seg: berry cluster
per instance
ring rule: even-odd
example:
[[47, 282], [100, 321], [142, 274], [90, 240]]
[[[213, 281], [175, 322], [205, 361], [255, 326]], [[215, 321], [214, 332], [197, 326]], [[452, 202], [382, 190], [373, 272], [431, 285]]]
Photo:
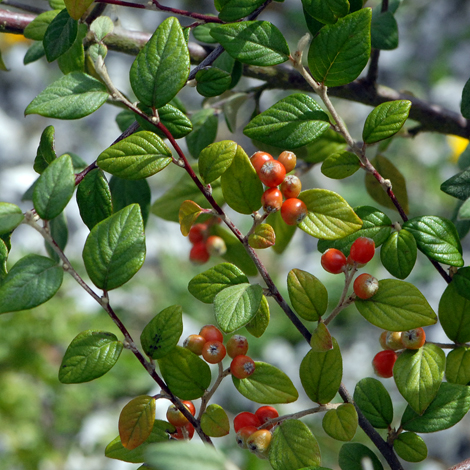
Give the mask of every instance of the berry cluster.
[[[185, 439], [191, 439], [194, 434], [194, 427], [187, 419], [180, 410], [179, 411], [173, 403], [168, 408], [166, 415], [167, 421], [171, 424], [176, 427], [176, 432], [171, 435], [174, 439], [180, 440]], [[195, 408], [194, 404], [190, 401], [182, 401], [182, 402], [192, 415], [195, 416]]]
[[222, 256], [227, 250], [225, 242], [221, 237], [214, 235], [209, 235], [209, 224], [205, 223], [198, 223], [191, 227], [188, 237], [191, 244], [193, 245], [190, 252], [190, 261], [196, 264], [205, 264], [210, 258], [210, 256]]
[[404, 349], [410, 349], [415, 350], [420, 348], [425, 344], [426, 336], [423, 328], [418, 328], [402, 332], [385, 331], [380, 334], [379, 340], [380, 344], [384, 350], [377, 353], [372, 362], [375, 372], [379, 377], [388, 378], [393, 376], [393, 367], [398, 356], [396, 351]]
[[249, 345], [246, 337], [239, 335], [234, 335], [228, 339], [225, 346], [223, 343], [224, 338], [222, 333], [215, 325], [207, 325], [201, 328], [199, 334], [193, 334], [188, 336], [184, 342], [183, 346], [198, 355], [203, 357], [205, 361], [211, 364], [217, 364], [221, 362], [227, 354], [232, 360], [230, 366], [230, 372], [235, 378], [242, 379], [249, 377], [255, 370], [255, 362], [250, 357], [246, 355]]
[[304, 219], [308, 212], [305, 203], [297, 198], [301, 191], [301, 183], [299, 178], [294, 175], [286, 175], [296, 167], [296, 156], [293, 152], [287, 151], [283, 151], [276, 161], [268, 152], [258, 151], [252, 155], [251, 162], [263, 184], [268, 187], [263, 194], [261, 201], [265, 212], [272, 213], [280, 210], [282, 218], [287, 225], [297, 225]]
[[234, 419], [233, 423], [236, 434], [236, 439], [239, 446], [245, 449], [248, 449], [260, 458], [267, 458], [272, 436], [271, 430], [275, 424], [266, 424], [270, 421], [280, 416], [275, 408], [271, 406], [262, 406], [253, 413], [245, 411], [238, 414]]

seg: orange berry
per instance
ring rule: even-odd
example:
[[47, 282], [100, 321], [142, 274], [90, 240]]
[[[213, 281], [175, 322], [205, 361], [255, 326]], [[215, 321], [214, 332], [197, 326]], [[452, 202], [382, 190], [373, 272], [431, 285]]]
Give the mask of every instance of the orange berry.
[[280, 189], [283, 195], [286, 199], [293, 198], [297, 198], [301, 191], [301, 181], [297, 176], [293, 175], [287, 175], [283, 182], [281, 184]]
[[283, 165], [276, 160], [272, 160], [263, 164], [258, 173], [259, 178], [264, 185], [270, 187], [276, 187], [282, 183], [286, 175], [286, 171]]
[[255, 169], [258, 174], [260, 169], [263, 165], [263, 164], [271, 160], [273, 160], [273, 158], [269, 153], [262, 151], [257, 151], [251, 156], [250, 160], [252, 165]]
[[287, 225], [296, 225], [300, 223], [306, 217], [308, 212], [306, 204], [302, 201], [296, 198], [291, 198], [285, 200], [281, 208], [281, 216], [284, 221]]
[[287, 173], [288, 173], [294, 169], [296, 165], [296, 156], [293, 152], [289, 151], [284, 151], [278, 156], [278, 161], [283, 164], [285, 168]]
[[268, 188], [263, 194], [261, 200], [262, 205], [264, 210], [268, 213], [275, 212], [281, 209], [283, 201], [283, 196], [281, 192], [276, 186], [272, 188]]

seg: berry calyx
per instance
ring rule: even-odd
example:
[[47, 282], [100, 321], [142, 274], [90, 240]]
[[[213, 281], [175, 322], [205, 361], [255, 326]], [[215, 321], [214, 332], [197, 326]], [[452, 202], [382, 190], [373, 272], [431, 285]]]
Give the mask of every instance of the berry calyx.
[[194, 263], [195, 264], [203, 264], [207, 262], [210, 258], [210, 254], [207, 250], [206, 245], [203, 241], [201, 242], [196, 242], [191, 249], [189, 257], [190, 261]]
[[[184, 426], [189, 423], [188, 419], [184, 416], [182, 412], [172, 403], [168, 408], [166, 414], [167, 421], [171, 424], [176, 427], [180, 427]], [[195, 413], [195, 409], [194, 404], [190, 401], [181, 401], [184, 405], [190, 412], [194, 417]]]
[[202, 356], [207, 362], [211, 364], [216, 364], [222, 361], [226, 355], [226, 349], [224, 345], [219, 341], [209, 341], [204, 344], [202, 352]]
[[379, 341], [383, 349], [388, 350], [398, 350], [403, 349], [403, 345], [401, 339], [402, 332], [383, 331], [380, 336]]
[[287, 175], [284, 180], [281, 184], [280, 189], [283, 195], [286, 199], [293, 198], [297, 198], [301, 191], [302, 186], [300, 180], [297, 176], [293, 175]]
[[293, 152], [289, 151], [284, 151], [279, 155], [278, 160], [281, 164], [282, 163], [285, 168], [287, 173], [291, 172], [295, 167], [296, 165], [296, 156]]
[[230, 337], [226, 344], [226, 348], [228, 356], [232, 358], [232, 359], [239, 355], [246, 355], [249, 346], [247, 338], [241, 335], [234, 335]]
[[302, 222], [307, 215], [308, 211], [307, 207], [305, 203], [299, 199], [295, 198], [289, 198], [284, 201], [281, 208], [281, 216], [284, 221], [287, 225], [296, 225]]
[[[270, 406], [262, 406], [255, 411], [255, 414], [259, 419], [262, 425], [263, 425], [268, 421], [275, 418], [279, 417], [279, 413], [278, 412], [274, 407]], [[270, 429], [274, 426], [272, 424], [271, 426], [264, 428], [266, 429]]]
[[262, 151], [257, 151], [251, 156], [250, 160], [252, 165], [256, 171], [258, 174], [260, 169], [266, 162], [273, 160], [273, 158], [269, 153]]
[[204, 240], [206, 233], [208, 229], [208, 224], [199, 223], [192, 226], [189, 231], [188, 237], [189, 241], [193, 244], [201, 242]]
[[383, 350], [376, 354], [372, 362], [373, 367], [375, 372], [377, 376], [384, 378], [389, 378], [393, 376], [393, 367], [397, 358], [395, 351], [389, 350]]
[[346, 257], [339, 249], [331, 248], [325, 251], [321, 257], [321, 264], [324, 269], [328, 272], [334, 274], [338, 274], [344, 272], [347, 261]]
[[219, 328], [213, 325], [209, 324], [202, 327], [199, 333], [199, 335], [203, 336], [205, 338], [206, 342], [215, 340], [216, 341], [223, 342], [223, 335]]
[[353, 289], [356, 296], [363, 300], [367, 300], [375, 295], [379, 288], [379, 284], [377, 279], [369, 274], [363, 273], [356, 278], [353, 284]]
[[249, 425], [251, 426], [247, 426], [243, 427], [237, 432], [236, 437], [237, 444], [242, 448], [246, 449], [247, 447], [247, 442], [246, 442], [249, 436], [255, 432], [258, 431], [257, 427], [253, 426]]
[[375, 253], [375, 243], [372, 239], [365, 237], [358, 237], [354, 242], [351, 247], [349, 255], [354, 262], [361, 264], [365, 264], [369, 262], [373, 257]]
[[275, 212], [281, 209], [283, 201], [283, 196], [281, 192], [276, 186], [272, 188], [268, 188], [263, 194], [261, 198], [261, 202], [264, 210], [268, 213]]
[[426, 337], [425, 332], [423, 328], [420, 327], [418, 328], [402, 332], [401, 337], [401, 341], [403, 345], [406, 349], [413, 349], [413, 350], [421, 348], [425, 343]]
[[236, 433], [242, 428], [246, 426], [253, 426], [257, 428], [262, 425], [258, 417], [253, 413], [245, 411], [238, 414], [234, 417], [233, 423], [234, 429]]
[[254, 373], [256, 367], [254, 361], [249, 356], [243, 355], [239, 355], [234, 357], [231, 363], [230, 368], [231, 374], [235, 377], [239, 379], [244, 379], [248, 377]]
[[256, 455], [261, 458], [267, 458], [268, 453], [270, 444], [271, 443], [272, 435], [270, 431], [266, 429], [260, 429], [249, 436], [246, 442], [248, 450]]
[[190, 350], [192, 352], [197, 355], [202, 355], [202, 350], [204, 345], [207, 341], [204, 337], [200, 335], [192, 334], [187, 337], [183, 343], [183, 347]]
[[282, 183], [286, 175], [286, 171], [283, 165], [276, 160], [272, 160], [263, 164], [259, 170], [258, 175], [261, 181], [264, 185], [272, 188], [276, 187]]
[[225, 241], [219, 236], [213, 235], [208, 237], [206, 242], [206, 246], [208, 253], [212, 256], [221, 256], [225, 254], [227, 250], [226, 244]]

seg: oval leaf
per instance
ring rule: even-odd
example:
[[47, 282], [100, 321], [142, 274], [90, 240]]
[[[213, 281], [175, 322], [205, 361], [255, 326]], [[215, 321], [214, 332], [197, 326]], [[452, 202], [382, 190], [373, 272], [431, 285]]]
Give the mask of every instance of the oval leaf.
[[93, 0], [64, 0], [64, 3], [70, 16], [76, 20], [79, 20], [93, 2]]
[[446, 288], [439, 302], [439, 319], [443, 329], [447, 336], [453, 341], [457, 343], [464, 343], [470, 340], [470, 301], [459, 294], [455, 282], [451, 282]]
[[385, 268], [394, 276], [400, 279], [405, 279], [411, 272], [417, 259], [417, 244], [412, 234], [405, 229], [400, 230], [400, 231], [392, 233], [382, 247], [380, 253], [381, 261]]
[[63, 383], [81, 383], [90, 381], [102, 376], [110, 370], [115, 364], [119, 358], [123, 348], [123, 345], [114, 334], [102, 331], [98, 331], [89, 330], [81, 333], [74, 338], [67, 349], [62, 361], [59, 371], [59, 381]]
[[208, 436], [213, 437], [221, 437], [229, 434], [230, 429], [230, 425], [228, 417], [224, 409], [220, 405], [212, 404], [207, 407], [206, 411], [202, 414], [201, 419], [201, 428]]
[[401, 433], [394, 441], [393, 446], [395, 451], [399, 457], [406, 461], [411, 462], [419, 462], [423, 460], [427, 457], [427, 447], [424, 441], [421, 437], [414, 433], [410, 432]]
[[325, 352], [329, 350], [333, 349], [333, 344], [332, 337], [327, 327], [323, 322], [319, 322], [317, 327], [312, 333], [310, 344], [312, 351], [317, 352]]
[[23, 212], [19, 207], [14, 204], [5, 202], [0, 202], [0, 235], [6, 234], [12, 232], [24, 219]]
[[343, 152], [335, 153], [327, 157], [324, 161], [321, 167], [321, 172], [326, 176], [333, 179], [343, 179], [355, 173], [361, 167], [358, 157], [352, 152], [345, 151]]
[[276, 240], [275, 233], [274, 229], [268, 224], [261, 224], [256, 226], [253, 232], [249, 235], [248, 239], [249, 245], [253, 248], [257, 249], [261, 249], [268, 248], [274, 245]]
[[268, 302], [265, 296], [263, 294], [261, 301], [258, 311], [255, 316], [246, 326], [247, 331], [253, 336], [257, 338], [261, 337], [264, 332], [269, 324], [270, 318], [270, 311]]
[[203, 210], [199, 205], [192, 201], [187, 200], [182, 203], [179, 212], [179, 218], [180, 228], [183, 236], [188, 236], [191, 228]]
[[446, 356], [446, 378], [448, 382], [464, 385], [468, 385], [470, 382], [470, 348], [466, 347], [460, 347], [453, 350]]
[[331, 437], [337, 440], [344, 441], [350, 441], [355, 435], [358, 424], [358, 416], [354, 405], [350, 403], [346, 403], [339, 406], [338, 408], [329, 410], [323, 417], [322, 426], [325, 432]]
[[155, 398], [143, 395], [135, 398], [126, 405], [121, 412], [119, 419], [119, 432], [122, 445], [127, 449], [131, 450], [136, 448], [146, 441], [152, 431], [155, 419]]
[[48, 62], [52, 62], [57, 59], [69, 49], [73, 44], [78, 32], [78, 23], [75, 19], [71, 17], [66, 9], [64, 9], [55, 17], [46, 30], [43, 40], [44, 49]]
[[367, 447], [362, 444], [356, 443], [348, 443], [343, 445], [339, 453], [338, 462], [341, 470], [363, 470], [363, 460], [366, 459], [370, 460], [369, 468], [372, 470], [383, 470], [383, 467], [376, 455]]
[[422, 293], [412, 284], [402, 281], [389, 279], [379, 281], [379, 288], [376, 294], [371, 298], [367, 300], [362, 300], [356, 297], [355, 304], [358, 310], [365, 319], [374, 325], [389, 331], [404, 331], [434, 324], [438, 321], [436, 315]]
[[267, 363], [255, 361], [255, 372], [247, 378], [239, 380], [232, 375], [232, 381], [239, 392], [244, 396], [250, 400], [262, 404], [271, 404], [290, 403], [298, 400], [298, 392], [289, 377], [283, 372], [277, 368]]
[[237, 152], [238, 146], [235, 142], [228, 140], [214, 143], [202, 150], [199, 156], [199, 171], [205, 184], [210, 184], [218, 178], [230, 167]]
[[211, 67], [207, 69], [203, 69], [198, 71], [195, 78], [197, 82], [196, 90], [199, 94], [205, 97], [211, 97], [218, 96], [225, 92], [230, 86], [232, 79], [231, 74], [216, 67]]

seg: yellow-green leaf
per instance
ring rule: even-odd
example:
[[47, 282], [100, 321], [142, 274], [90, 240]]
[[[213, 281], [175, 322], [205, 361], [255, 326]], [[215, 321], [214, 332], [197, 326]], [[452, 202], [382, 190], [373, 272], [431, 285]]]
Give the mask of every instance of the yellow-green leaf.
[[186, 200], [181, 204], [179, 212], [179, 220], [181, 232], [184, 236], [188, 236], [190, 230], [192, 226], [195, 222], [203, 210], [199, 205], [194, 202], [190, 200]]

